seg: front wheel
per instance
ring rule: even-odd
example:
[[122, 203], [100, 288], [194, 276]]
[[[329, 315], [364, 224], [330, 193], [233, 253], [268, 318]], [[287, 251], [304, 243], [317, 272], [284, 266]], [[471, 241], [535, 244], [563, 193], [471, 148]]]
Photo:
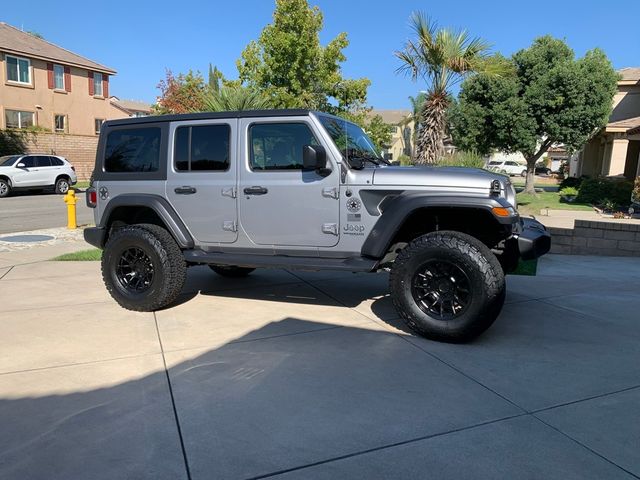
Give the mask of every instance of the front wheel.
[[8, 197], [11, 191], [11, 187], [8, 181], [4, 179], [0, 179], [0, 198]]
[[55, 187], [55, 193], [58, 194], [65, 194], [69, 191], [70, 185], [69, 181], [66, 177], [61, 177], [56, 180]]
[[523, 170], [520, 175], [522, 176], [520, 177], [526, 177], [527, 173], [527, 170]]
[[417, 333], [431, 339], [449, 342], [460, 342], [472, 340], [490, 327], [500, 313], [505, 297], [505, 281], [503, 271], [498, 260], [488, 247], [475, 238], [463, 233], [451, 231], [442, 231], [424, 235], [414, 240], [399, 253], [391, 268], [390, 281], [391, 296], [396, 309], [407, 325]]
[[102, 275], [107, 289], [113, 298], [123, 307], [130, 310], [149, 312], [162, 308], [173, 302], [180, 293], [186, 278], [186, 264], [180, 248], [170, 234], [164, 228], [149, 224], [136, 224], [117, 229], [110, 235], [102, 255]]

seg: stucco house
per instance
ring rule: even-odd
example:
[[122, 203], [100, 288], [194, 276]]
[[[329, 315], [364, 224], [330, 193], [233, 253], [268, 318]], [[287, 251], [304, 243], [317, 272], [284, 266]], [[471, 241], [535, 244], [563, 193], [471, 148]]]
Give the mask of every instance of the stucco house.
[[411, 112], [407, 110], [372, 110], [370, 113], [371, 116], [380, 115], [384, 123], [390, 125], [392, 137], [388, 145], [384, 147], [383, 152], [390, 160], [395, 161], [402, 155], [411, 156], [412, 146], [412, 142], [413, 120], [411, 120]]
[[24, 128], [37, 126], [52, 132], [81, 135], [96, 135], [102, 120], [126, 116], [111, 105], [109, 91], [110, 77], [117, 73], [114, 69], [95, 62], [5, 23], [0, 23], [0, 128]]
[[613, 104], [613, 110], [607, 125], [595, 134], [580, 152], [571, 159], [570, 166], [570, 176], [623, 176], [631, 180], [640, 174], [640, 67], [620, 69], [619, 73], [621, 77], [618, 83], [618, 90], [614, 97]]

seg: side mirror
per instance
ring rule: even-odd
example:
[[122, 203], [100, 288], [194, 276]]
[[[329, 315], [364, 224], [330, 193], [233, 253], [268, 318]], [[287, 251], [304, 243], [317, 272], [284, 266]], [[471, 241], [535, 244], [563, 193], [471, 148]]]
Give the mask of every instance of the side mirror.
[[16, 167], [17, 168], [26, 168], [25, 164], [21, 162], [17, 164]]
[[330, 174], [331, 170], [327, 168], [327, 157], [325, 147], [318, 145], [303, 145], [303, 166], [305, 171], [317, 171], [322, 176], [326, 176]]

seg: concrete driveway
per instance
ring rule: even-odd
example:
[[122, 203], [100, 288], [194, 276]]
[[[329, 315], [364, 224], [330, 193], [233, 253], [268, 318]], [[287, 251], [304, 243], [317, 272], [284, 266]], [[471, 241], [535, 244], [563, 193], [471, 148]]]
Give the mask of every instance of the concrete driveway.
[[640, 259], [550, 256], [541, 261], [539, 277], [509, 277], [507, 304], [496, 324], [478, 341], [465, 345], [439, 344], [404, 333], [386, 294], [385, 274], [295, 273], [267, 269], [240, 280], [222, 279], [205, 267], [191, 268], [185, 293], [177, 306], [152, 314], [125, 311], [110, 300], [101, 282], [98, 263], [39, 262], [15, 266], [16, 257], [0, 256], [0, 479], [235, 479], [276, 477], [286, 479], [387, 478], [488, 478], [619, 479], [640, 477], [640, 304], [638, 289]]

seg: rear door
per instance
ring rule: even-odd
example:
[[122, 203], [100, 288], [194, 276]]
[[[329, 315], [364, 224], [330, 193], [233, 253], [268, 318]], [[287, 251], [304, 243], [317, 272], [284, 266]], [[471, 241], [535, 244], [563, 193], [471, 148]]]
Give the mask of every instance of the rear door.
[[172, 123], [169, 134], [169, 166], [167, 170], [166, 197], [182, 219], [192, 235], [200, 243], [231, 243], [237, 240], [236, 170], [237, 119], [180, 122]]
[[328, 167], [332, 170], [328, 176], [321, 176], [315, 171], [303, 171], [302, 151], [303, 145], [319, 145], [320, 136], [309, 117], [289, 117], [276, 119], [256, 118], [245, 118], [240, 120], [240, 129], [243, 135], [238, 193], [241, 225], [249, 238], [259, 245], [321, 247], [335, 246], [339, 239], [339, 204], [338, 199], [339, 171], [328, 157]]

